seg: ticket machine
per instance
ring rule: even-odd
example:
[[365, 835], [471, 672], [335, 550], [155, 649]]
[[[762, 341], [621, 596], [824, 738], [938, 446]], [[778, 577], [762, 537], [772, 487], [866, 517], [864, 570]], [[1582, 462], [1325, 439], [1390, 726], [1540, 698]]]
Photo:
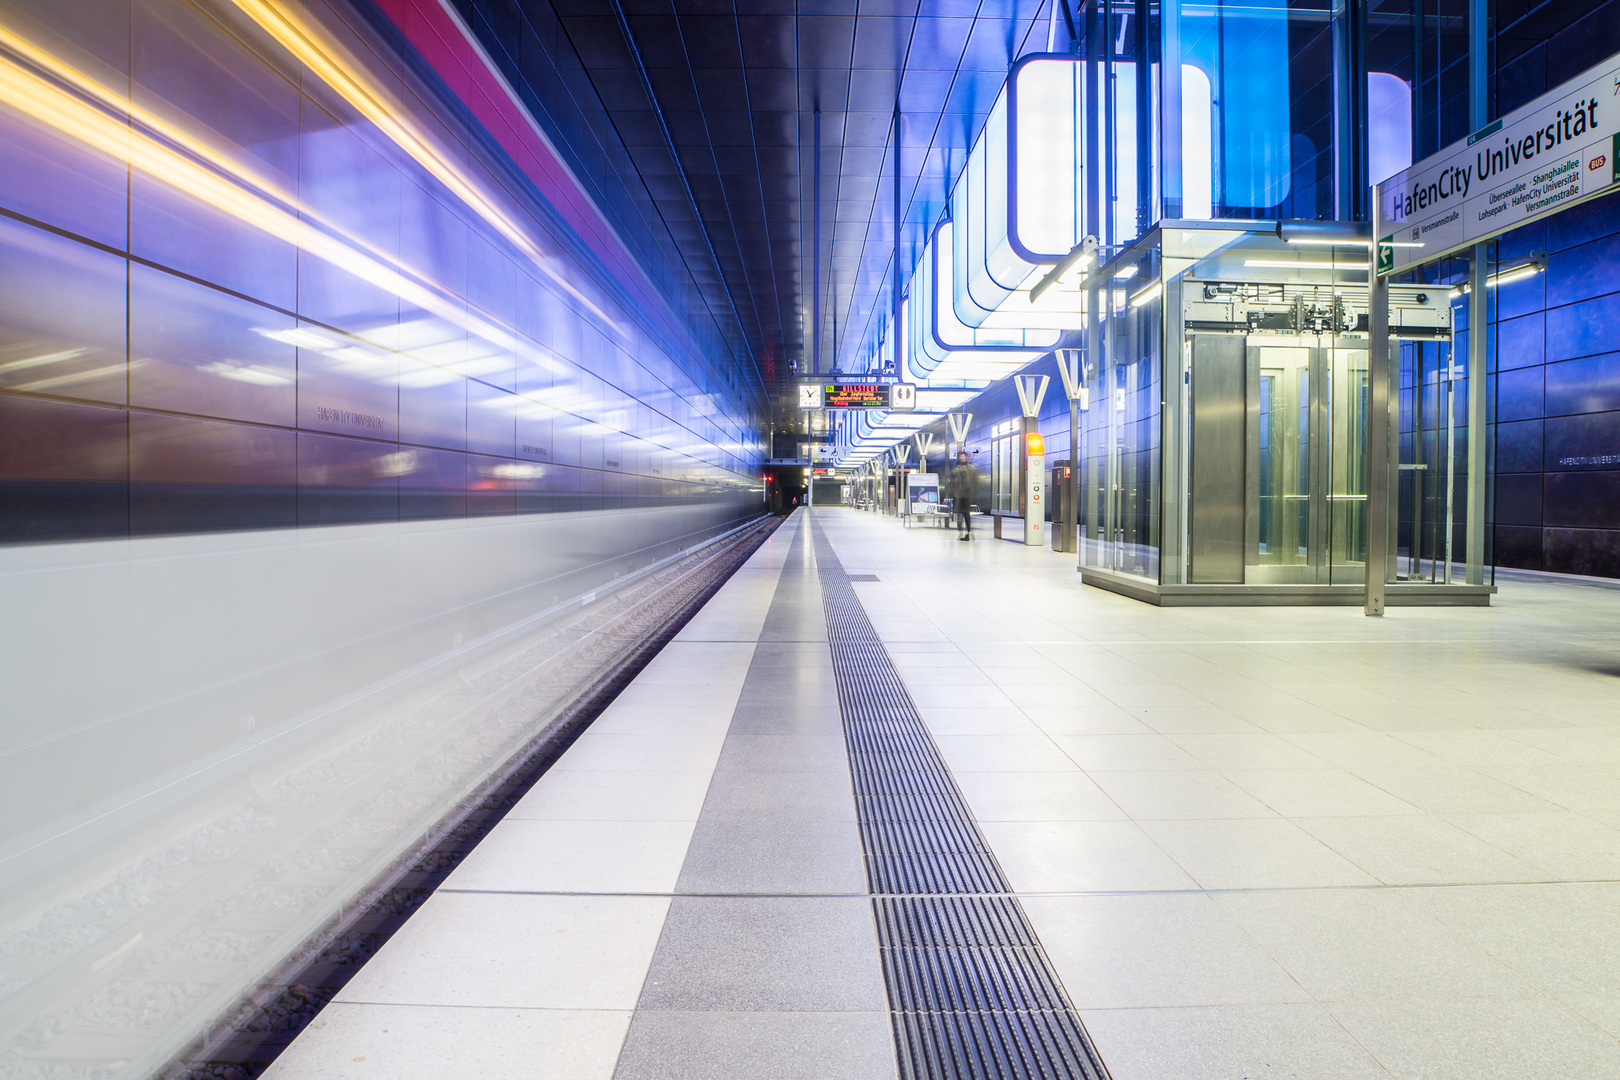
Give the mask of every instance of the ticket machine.
[[1062, 525], [1067, 521], [1073, 521], [1075, 516], [1074, 507], [1070, 505], [1071, 498], [1068, 483], [1072, 476], [1071, 459], [1058, 459], [1052, 462], [1046, 495], [1048, 501], [1054, 551], [1071, 550], [1065, 543], [1065, 531]]
[[1043, 436], [1038, 431], [1031, 431], [1025, 434], [1026, 456], [1024, 474], [1026, 487], [1024, 500], [1025, 520], [1025, 545], [1044, 546], [1046, 537], [1047, 481], [1046, 455]]

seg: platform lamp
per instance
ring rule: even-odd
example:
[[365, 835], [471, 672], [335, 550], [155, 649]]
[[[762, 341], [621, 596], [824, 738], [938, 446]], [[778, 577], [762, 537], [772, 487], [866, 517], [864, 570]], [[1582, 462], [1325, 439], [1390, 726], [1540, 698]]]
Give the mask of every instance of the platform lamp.
[[1046, 489], [1044, 441], [1038, 430], [1038, 415], [1050, 381], [1048, 376], [1020, 374], [1014, 380], [1023, 414], [1023, 427], [1024, 491], [1023, 495], [1024, 541], [1027, 546], [1044, 546]]
[[947, 417], [955, 447], [954, 451], [947, 451], [952, 456], [966, 449], [965, 441], [974, 415], [965, 411], [948, 413]]
[[930, 432], [919, 432], [913, 435], [913, 441], [919, 454], [919, 472], [927, 473], [927, 460], [929, 455], [933, 453], [936, 443], [935, 436]]
[[1089, 408], [1089, 387], [1086, 383], [1083, 350], [1075, 348], [1057, 349], [1056, 356], [1060, 375], [1069, 405], [1069, 443], [1070, 451], [1068, 476], [1063, 479], [1064, 485], [1061, 502], [1063, 511], [1054, 550], [1077, 553], [1077, 509], [1079, 468], [1078, 439], [1078, 413]]

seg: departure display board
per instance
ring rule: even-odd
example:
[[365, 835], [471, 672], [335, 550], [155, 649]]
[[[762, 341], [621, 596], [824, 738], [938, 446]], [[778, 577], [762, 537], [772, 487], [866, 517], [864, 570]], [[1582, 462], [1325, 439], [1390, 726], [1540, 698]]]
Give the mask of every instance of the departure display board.
[[889, 389], [887, 384], [879, 383], [864, 383], [860, 384], [828, 384], [823, 387], [823, 400], [825, 408], [884, 409], [889, 408]]
[[837, 382], [802, 382], [798, 385], [800, 409], [863, 409], [897, 411], [914, 410], [917, 406], [917, 388], [914, 384], [864, 381], [841, 381]]

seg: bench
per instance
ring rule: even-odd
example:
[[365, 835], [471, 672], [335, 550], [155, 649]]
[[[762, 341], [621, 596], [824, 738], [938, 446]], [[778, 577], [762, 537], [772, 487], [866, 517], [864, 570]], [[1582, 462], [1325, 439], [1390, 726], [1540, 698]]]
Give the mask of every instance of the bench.
[[904, 516], [906, 527], [910, 527], [913, 521], [943, 527], [949, 527], [955, 515], [953, 511], [941, 504], [913, 502], [913, 512]]

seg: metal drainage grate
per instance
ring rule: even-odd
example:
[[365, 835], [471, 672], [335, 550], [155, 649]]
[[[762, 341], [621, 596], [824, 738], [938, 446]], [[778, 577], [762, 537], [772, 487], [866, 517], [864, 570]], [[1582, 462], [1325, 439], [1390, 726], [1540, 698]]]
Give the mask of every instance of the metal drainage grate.
[[877, 582], [881, 579], [875, 574], [850, 574], [846, 576], [846, 580], [852, 582]]
[[875, 579], [875, 575], [846, 575], [814, 517], [811, 523], [862, 840], [902, 1080], [1103, 1080], [1107, 1075], [1051, 965], [849, 582]]

